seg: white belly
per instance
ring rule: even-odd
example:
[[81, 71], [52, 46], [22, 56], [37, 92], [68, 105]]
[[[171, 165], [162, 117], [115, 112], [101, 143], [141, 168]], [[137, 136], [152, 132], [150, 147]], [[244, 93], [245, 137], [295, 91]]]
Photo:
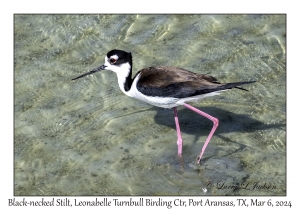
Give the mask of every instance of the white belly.
[[215, 92], [201, 95], [185, 98], [179, 98], [181, 99], [176, 98], [166, 97], [160, 97], [146, 96], [142, 94], [139, 92], [134, 95], [130, 96], [132, 97], [145, 102], [152, 105], [159, 107], [166, 108], [171, 108], [179, 106], [187, 102], [194, 102], [202, 100], [204, 98], [216, 95], [219, 95], [221, 91], [217, 92]]

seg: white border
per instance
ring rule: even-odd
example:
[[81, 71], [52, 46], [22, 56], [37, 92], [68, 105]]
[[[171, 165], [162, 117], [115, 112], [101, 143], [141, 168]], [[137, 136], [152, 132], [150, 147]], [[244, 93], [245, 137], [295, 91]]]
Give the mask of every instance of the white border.
[[[198, 13], [196, 14], [211, 13], [276, 13], [287, 14], [287, 66], [289, 70], [287, 72], [287, 112], [288, 126], [287, 133], [287, 196], [278, 197], [257, 197], [255, 198], [266, 200], [270, 198], [274, 201], [279, 200], [287, 201], [291, 199], [294, 210], [299, 206], [297, 193], [300, 188], [298, 179], [299, 173], [298, 156], [299, 140], [298, 113], [299, 102], [295, 100], [299, 98], [298, 87], [300, 70], [296, 63], [299, 58], [297, 51], [299, 50], [299, 16], [298, 5], [292, 1], [253, 0], [251, 1], [229, 0], [189, 1], [190, 0], [178, 1], [165, 1], [157, 0], [147, 1], [147, 6], [141, 1], [118, 0], [110, 1], [109, 0], [103, 1], [61, 1], [56, 0], [48, 1], [35, 1], [31, 0], [23, 1], [15, 1], [3, 1], [1, 4], [1, 40], [1, 87], [0, 89], [2, 98], [1, 103], [1, 144], [0, 148], [1, 174], [0, 184], [1, 188], [0, 195], [0, 205], [1, 209], [8, 209], [8, 198], [13, 198], [13, 112], [14, 105], [13, 92], [13, 14], [18, 13], [140, 13], [149, 13], [153, 14], [160, 13]], [[226, 200], [235, 200], [239, 198], [249, 199], [252, 197], [226, 197]], [[224, 200], [224, 197], [210, 197], [213, 200]], [[27, 197], [38, 200], [42, 197]], [[174, 197], [164, 197], [172, 200], [177, 199]], [[92, 199], [92, 197], [86, 197], [82, 199]], [[123, 197], [125, 201], [130, 197]], [[21, 207], [9, 207], [13, 209]], [[127, 207], [124, 209], [131, 209], [131, 207]], [[246, 209], [253, 209], [253, 207], [249, 207]], [[167, 209], [165, 206], [160, 209]], [[102, 207], [93, 207], [96, 208], [104, 208]], [[202, 197], [205, 199], [209, 197]]]

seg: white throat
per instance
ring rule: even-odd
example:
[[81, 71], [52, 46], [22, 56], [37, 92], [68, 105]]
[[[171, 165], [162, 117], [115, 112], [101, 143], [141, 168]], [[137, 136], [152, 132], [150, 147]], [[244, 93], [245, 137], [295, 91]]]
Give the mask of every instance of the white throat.
[[118, 65], [112, 65], [108, 62], [108, 58], [106, 56], [105, 60], [105, 64], [103, 65], [108, 66], [104, 69], [109, 70], [110, 70], [116, 73], [117, 74], [118, 82], [119, 86], [121, 90], [124, 94], [128, 95], [128, 94], [127, 90], [126, 92], [124, 87], [127, 77], [129, 76], [131, 69], [131, 67], [129, 63], [125, 63]]

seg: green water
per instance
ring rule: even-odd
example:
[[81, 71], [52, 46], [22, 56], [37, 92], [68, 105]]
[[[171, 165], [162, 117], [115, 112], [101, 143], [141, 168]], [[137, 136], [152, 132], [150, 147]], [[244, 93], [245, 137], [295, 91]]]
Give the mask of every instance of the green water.
[[[14, 195], [286, 195], [286, 15], [14, 15]], [[177, 139], [173, 114], [173, 110], [154, 107], [126, 96], [119, 89], [116, 75], [112, 72], [102, 72], [74, 81], [70, 80], [75, 77], [103, 64], [106, 53], [113, 48], [133, 52], [133, 74], [145, 67], [159, 65], [177, 66], [198, 73], [209, 73], [221, 82], [231, 82], [256, 80], [256, 83], [244, 87], [250, 91], [230, 90], [220, 95], [206, 99], [192, 105], [219, 119], [220, 124], [205, 153], [201, 166], [194, 163], [213, 125], [210, 121], [182, 107], [178, 111], [183, 140], [183, 161], [177, 158]]]

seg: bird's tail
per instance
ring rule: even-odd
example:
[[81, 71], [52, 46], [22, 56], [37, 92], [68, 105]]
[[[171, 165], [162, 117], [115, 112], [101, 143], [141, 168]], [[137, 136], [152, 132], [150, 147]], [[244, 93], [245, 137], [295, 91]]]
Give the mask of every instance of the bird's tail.
[[237, 87], [239, 86], [252, 83], [257, 82], [255, 81], [249, 81], [245, 82], [241, 82], [227, 83], [220, 86], [219, 88], [222, 88], [224, 90], [228, 89], [235, 88], [246, 91], [248, 91], [248, 90], [241, 87]]

